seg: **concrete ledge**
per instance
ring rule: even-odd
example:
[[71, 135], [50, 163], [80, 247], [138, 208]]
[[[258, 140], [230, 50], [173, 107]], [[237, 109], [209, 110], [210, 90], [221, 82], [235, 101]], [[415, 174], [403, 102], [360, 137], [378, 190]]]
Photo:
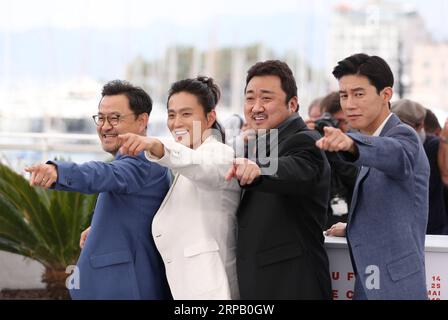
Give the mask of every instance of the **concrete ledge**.
[[0, 290], [7, 289], [41, 289], [46, 287], [41, 281], [41, 277], [45, 269], [42, 264], [34, 260], [18, 255], [2, 251], [0, 251]]

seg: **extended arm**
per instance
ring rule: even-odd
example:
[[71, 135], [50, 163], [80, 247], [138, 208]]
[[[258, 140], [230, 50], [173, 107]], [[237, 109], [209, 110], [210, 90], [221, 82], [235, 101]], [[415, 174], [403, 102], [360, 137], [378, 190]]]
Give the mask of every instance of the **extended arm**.
[[234, 158], [234, 153], [231, 148], [221, 143], [209, 142], [205, 142], [196, 150], [187, 147], [170, 139], [144, 137], [131, 134], [127, 134], [119, 137], [123, 140], [123, 145], [120, 150], [124, 153], [132, 155], [138, 152], [144, 151], [147, 159], [174, 170], [180, 174], [199, 184], [206, 186], [219, 187], [227, 184], [224, 179], [227, 168], [231, 165]]
[[227, 174], [227, 178], [236, 177], [246, 189], [264, 192], [285, 194], [289, 195], [298, 194], [305, 194], [310, 192], [320, 179], [325, 166], [325, 155], [315, 145], [315, 140], [311, 137], [305, 134], [299, 134], [288, 140], [283, 148], [285, 150], [284, 154], [277, 156], [272, 156], [270, 166], [266, 168], [246, 159], [237, 159], [236, 163], [229, 170]]
[[92, 161], [82, 164], [77, 164], [72, 162], [50, 161], [46, 164], [41, 164], [25, 169], [32, 174], [30, 184], [48, 188], [52, 187], [57, 190], [76, 191], [90, 194], [104, 192], [131, 193], [139, 190], [146, 182], [149, 177], [150, 171], [150, 163], [145, 160], [129, 157], [124, 157], [109, 163]]

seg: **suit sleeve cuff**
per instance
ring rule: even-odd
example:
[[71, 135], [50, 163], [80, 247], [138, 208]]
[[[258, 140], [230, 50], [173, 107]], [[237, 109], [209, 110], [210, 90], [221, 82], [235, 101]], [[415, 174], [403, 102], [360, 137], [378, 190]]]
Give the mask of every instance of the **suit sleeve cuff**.
[[159, 141], [163, 144], [164, 150], [164, 154], [162, 158], [159, 158], [154, 155], [148, 151], [145, 151], [145, 156], [149, 161], [160, 164], [160, 165], [165, 166], [169, 165], [171, 162], [170, 160], [171, 154], [176, 148], [176, 142], [169, 138], [158, 138]]
[[55, 183], [51, 188], [53, 189], [57, 189], [58, 185], [71, 187], [70, 186], [72, 185], [72, 180], [68, 174], [69, 170], [67, 170], [71, 164], [67, 162], [59, 161], [47, 161], [46, 164], [50, 164], [55, 166], [57, 171], [57, 179]]

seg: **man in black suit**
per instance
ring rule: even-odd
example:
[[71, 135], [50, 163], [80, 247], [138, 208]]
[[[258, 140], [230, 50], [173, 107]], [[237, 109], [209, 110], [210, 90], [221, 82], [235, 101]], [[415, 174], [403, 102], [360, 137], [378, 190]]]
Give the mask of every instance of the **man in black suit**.
[[308, 129], [298, 113], [297, 86], [291, 70], [285, 63], [278, 61], [258, 62], [249, 69], [246, 81], [245, 98], [245, 118], [256, 137], [255, 144], [247, 146], [249, 153], [247, 158], [235, 160], [234, 166], [229, 169], [226, 179], [237, 178], [244, 190], [238, 212], [237, 270], [241, 299], [331, 299], [331, 286], [328, 257], [324, 248], [324, 239], [322, 231], [325, 224], [330, 187], [330, 168], [324, 153], [316, 147], [315, 143], [320, 137], [319, 133]]

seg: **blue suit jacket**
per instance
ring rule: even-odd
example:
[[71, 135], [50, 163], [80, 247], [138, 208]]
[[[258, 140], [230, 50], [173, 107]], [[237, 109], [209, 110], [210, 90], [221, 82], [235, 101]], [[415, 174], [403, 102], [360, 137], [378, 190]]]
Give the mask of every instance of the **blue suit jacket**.
[[[359, 152], [359, 158], [353, 163], [361, 167], [355, 186], [348, 220], [347, 235], [353, 265], [357, 277], [355, 285], [355, 299], [427, 299], [424, 257], [424, 246], [428, 212], [428, 184], [430, 172], [428, 161], [419, 138], [414, 130], [400, 121], [395, 114], [386, 123], [379, 138], [357, 134], [348, 134], [356, 142]], [[372, 284], [371, 271], [367, 268], [374, 265], [379, 271], [379, 289], [369, 289], [366, 285], [366, 281]]]
[[169, 175], [167, 169], [146, 160], [142, 152], [138, 157], [117, 156], [111, 163], [97, 162], [90, 162], [80, 165], [69, 162], [52, 162], [58, 167], [58, 180], [54, 189], [89, 193], [100, 193], [96, 205], [91, 225], [91, 230], [77, 263], [80, 277], [80, 288], [70, 292], [73, 299], [167, 299], [171, 297], [166, 279], [164, 265], [155, 247], [151, 233], [151, 225], [153, 217], [162, 202], [169, 187]]

